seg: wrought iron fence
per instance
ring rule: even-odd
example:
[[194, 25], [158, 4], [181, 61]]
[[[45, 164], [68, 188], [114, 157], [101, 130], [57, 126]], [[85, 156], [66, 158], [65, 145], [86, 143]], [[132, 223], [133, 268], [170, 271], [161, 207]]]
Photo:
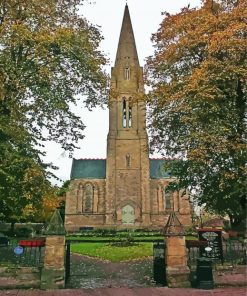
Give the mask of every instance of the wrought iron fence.
[[0, 246], [0, 265], [4, 266], [15, 265], [27, 267], [41, 267], [43, 266], [44, 258], [44, 247], [26, 247], [18, 248], [18, 242], [16, 241], [10, 241], [8, 245], [2, 246]]
[[[237, 241], [233, 241], [229, 240], [231, 241], [223, 242], [223, 261], [219, 260], [213, 260], [215, 264], [229, 264], [233, 266], [247, 264], [246, 259], [246, 244], [242, 242]], [[196, 246], [189, 246], [188, 249], [188, 264], [191, 269], [195, 269], [196, 268], [197, 260], [200, 256], [199, 246], [195, 247]]]
[[231, 263], [233, 265], [238, 265], [247, 264], [246, 260], [247, 258], [246, 249], [246, 245], [244, 242], [234, 241], [230, 241], [226, 243], [223, 243], [223, 251], [224, 261]]

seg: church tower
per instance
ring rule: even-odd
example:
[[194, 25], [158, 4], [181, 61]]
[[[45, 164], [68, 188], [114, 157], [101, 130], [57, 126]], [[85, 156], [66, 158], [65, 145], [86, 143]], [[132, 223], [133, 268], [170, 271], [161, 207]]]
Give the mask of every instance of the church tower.
[[106, 225], [113, 225], [144, 226], [150, 225], [150, 195], [148, 138], [146, 130], [146, 110], [145, 103], [143, 99], [144, 90], [143, 77], [143, 69], [140, 67], [136, 47], [130, 16], [128, 7], [126, 4], [118, 46], [115, 64], [111, 72], [111, 90], [109, 100], [109, 131], [107, 141], [106, 182], [105, 211]]
[[132, 26], [128, 7], [126, 4], [116, 57], [115, 64], [111, 72], [111, 87], [108, 104], [109, 110], [109, 130], [107, 140], [107, 159], [89, 159], [85, 158], [73, 159], [71, 171], [71, 179], [69, 188], [66, 194], [65, 221], [66, 230], [71, 232], [80, 231], [89, 228], [148, 228], [163, 228], [171, 212], [175, 212], [180, 221], [184, 225], [191, 225], [191, 212], [188, 194], [184, 194], [184, 190], [173, 192], [167, 190], [167, 185], [176, 179], [165, 169], [166, 159], [149, 159], [148, 135], [146, 129], [146, 107], [144, 99], [143, 71], [139, 63]]

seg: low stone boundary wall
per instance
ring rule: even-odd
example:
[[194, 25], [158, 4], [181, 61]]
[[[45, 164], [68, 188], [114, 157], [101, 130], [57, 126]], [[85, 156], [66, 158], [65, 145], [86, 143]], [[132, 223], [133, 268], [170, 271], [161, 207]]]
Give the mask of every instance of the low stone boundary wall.
[[0, 289], [4, 289], [29, 288], [40, 288], [40, 282], [41, 272], [40, 268], [30, 267], [24, 267], [12, 266], [10, 267], [0, 267]]

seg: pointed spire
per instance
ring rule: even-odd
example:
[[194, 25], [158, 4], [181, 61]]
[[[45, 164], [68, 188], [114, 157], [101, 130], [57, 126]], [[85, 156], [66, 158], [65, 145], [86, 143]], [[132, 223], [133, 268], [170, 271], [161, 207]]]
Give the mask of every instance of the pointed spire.
[[127, 3], [126, 4], [123, 19], [121, 31], [118, 46], [116, 58], [115, 62], [115, 66], [122, 61], [123, 63], [126, 59], [126, 63], [134, 64], [138, 66], [139, 66], [139, 62], [136, 47], [135, 41], [131, 20]]

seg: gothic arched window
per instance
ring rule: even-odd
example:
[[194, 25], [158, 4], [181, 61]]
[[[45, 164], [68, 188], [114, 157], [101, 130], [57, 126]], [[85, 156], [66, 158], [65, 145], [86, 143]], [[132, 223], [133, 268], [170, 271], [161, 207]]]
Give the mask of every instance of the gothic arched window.
[[124, 128], [127, 126], [127, 115], [126, 104], [126, 100], [124, 97], [123, 101], [123, 105], [122, 116], [122, 124]]
[[168, 210], [172, 209], [172, 192], [170, 191], [166, 192], [165, 187], [163, 189], [163, 199], [165, 207], [165, 209], [169, 209]]
[[84, 211], [87, 212], [92, 212], [93, 198], [93, 186], [91, 184], [87, 184], [85, 187], [84, 192]]
[[133, 106], [129, 105], [128, 116], [128, 126], [131, 127], [132, 127], [132, 107]]
[[124, 74], [125, 80], [130, 80], [130, 67], [128, 66], [125, 67], [125, 71], [124, 73], [125, 75]]

